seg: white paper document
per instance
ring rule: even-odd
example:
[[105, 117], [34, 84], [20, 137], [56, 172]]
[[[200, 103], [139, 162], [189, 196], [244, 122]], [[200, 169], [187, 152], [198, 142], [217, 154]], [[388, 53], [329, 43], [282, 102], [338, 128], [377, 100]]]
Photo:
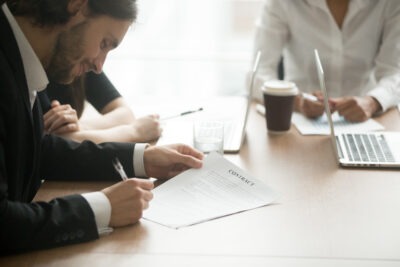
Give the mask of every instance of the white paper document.
[[205, 158], [201, 169], [191, 169], [182, 173], [174, 178], [164, 183], [153, 190], [154, 198], [150, 203], [149, 209], [145, 210], [143, 218], [172, 228], [178, 228], [195, 224], [231, 214], [268, 205], [277, 198], [277, 194], [261, 181], [251, 176], [217, 153], [211, 153]]
[[[326, 114], [316, 119], [310, 119], [299, 113], [294, 112], [292, 116], [292, 122], [298, 130], [302, 135], [329, 135], [330, 131], [328, 122]], [[353, 123], [346, 120], [336, 112], [332, 114], [332, 118], [334, 125], [335, 133], [346, 132], [365, 132], [379, 130], [383, 130], [384, 128], [381, 124], [372, 119], [368, 119], [367, 121], [358, 123]]]

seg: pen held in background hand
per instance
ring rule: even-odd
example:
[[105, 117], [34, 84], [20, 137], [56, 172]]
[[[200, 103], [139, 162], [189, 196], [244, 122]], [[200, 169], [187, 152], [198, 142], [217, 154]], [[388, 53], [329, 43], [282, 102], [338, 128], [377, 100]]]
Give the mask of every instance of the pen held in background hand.
[[114, 158], [112, 162], [115, 169], [119, 174], [121, 178], [123, 181], [128, 180], [128, 178], [123, 168], [123, 167], [118, 158]]
[[313, 102], [320, 102], [318, 98], [315, 96], [311, 94], [306, 93], [302, 93], [302, 96], [303, 98]]
[[261, 104], [256, 104], [256, 110], [260, 115], [265, 116], [266, 112], [265, 110], [265, 106]]
[[190, 114], [201, 111], [204, 109], [201, 107], [195, 110], [191, 110], [187, 111], [174, 115], [163, 117], [162, 116], [161, 120], [166, 120], [182, 116]]

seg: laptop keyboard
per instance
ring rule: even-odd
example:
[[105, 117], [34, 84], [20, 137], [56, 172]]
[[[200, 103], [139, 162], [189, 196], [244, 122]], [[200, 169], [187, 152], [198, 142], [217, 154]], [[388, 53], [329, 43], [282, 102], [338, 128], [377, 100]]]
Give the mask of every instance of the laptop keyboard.
[[345, 134], [344, 136], [346, 149], [350, 161], [359, 162], [394, 162], [394, 157], [383, 135], [367, 134]]

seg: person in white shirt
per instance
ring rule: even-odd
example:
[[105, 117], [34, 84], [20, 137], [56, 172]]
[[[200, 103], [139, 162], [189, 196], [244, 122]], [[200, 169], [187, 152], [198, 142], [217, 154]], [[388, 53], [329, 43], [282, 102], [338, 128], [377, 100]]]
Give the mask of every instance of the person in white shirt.
[[[282, 55], [284, 67], [284, 79], [295, 82], [301, 91], [311, 93], [322, 100], [322, 95], [319, 89], [313, 54], [314, 48], [318, 49], [325, 72], [327, 89], [331, 98], [329, 102], [333, 111], [337, 111], [349, 121], [363, 121], [378, 113], [383, 112], [400, 102], [400, 0], [296, 0], [265, 0], [261, 16], [256, 25], [255, 51], [262, 50], [262, 56], [256, 82], [254, 95], [261, 100], [261, 92], [260, 88], [263, 82], [273, 79], [277, 79], [277, 67]], [[323, 114], [323, 106], [321, 101], [311, 101], [303, 98], [300, 93], [295, 102], [295, 110], [304, 114], [309, 117], [316, 117]]]

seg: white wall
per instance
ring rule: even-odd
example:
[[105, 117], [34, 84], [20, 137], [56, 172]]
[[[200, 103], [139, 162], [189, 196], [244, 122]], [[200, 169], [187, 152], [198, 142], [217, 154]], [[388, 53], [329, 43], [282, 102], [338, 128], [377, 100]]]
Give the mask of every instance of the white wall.
[[104, 67], [105, 72], [128, 101], [141, 96], [162, 95], [180, 95], [189, 96], [195, 93], [202, 96], [213, 95], [229, 95], [242, 94], [244, 90], [245, 73], [249, 68], [253, 44], [254, 22], [259, 13], [262, 4], [261, 0], [139, 0], [139, 18], [129, 31], [120, 47], [110, 53]]

